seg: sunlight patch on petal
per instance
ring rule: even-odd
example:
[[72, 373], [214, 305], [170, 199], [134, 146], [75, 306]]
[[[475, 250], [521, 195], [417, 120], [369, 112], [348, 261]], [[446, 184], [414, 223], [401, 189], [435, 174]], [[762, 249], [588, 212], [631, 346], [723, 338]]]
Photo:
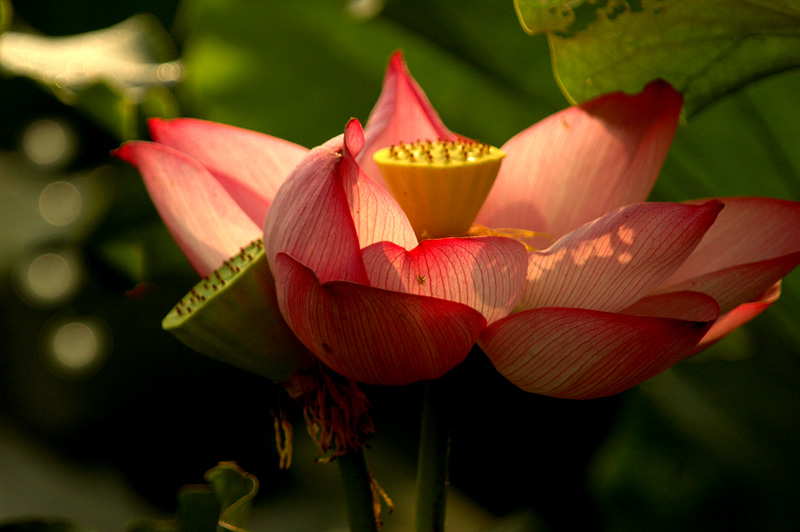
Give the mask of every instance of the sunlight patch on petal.
[[689, 255], [713, 222], [722, 206], [719, 202], [709, 202], [701, 206], [649, 203], [632, 205], [608, 214], [570, 233], [546, 250], [529, 253], [526, 290], [520, 303], [522, 309], [542, 307], [577, 307], [596, 310], [616, 311], [631, 304], [651, 291], [672, 273]]

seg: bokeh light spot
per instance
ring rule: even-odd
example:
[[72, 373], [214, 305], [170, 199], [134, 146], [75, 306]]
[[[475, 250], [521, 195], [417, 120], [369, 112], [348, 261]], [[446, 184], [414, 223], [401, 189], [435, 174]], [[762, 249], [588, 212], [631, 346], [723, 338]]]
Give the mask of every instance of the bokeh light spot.
[[92, 318], [81, 318], [55, 322], [48, 329], [44, 337], [44, 354], [47, 364], [56, 374], [66, 377], [85, 377], [93, 373], [106, 359], [109, 344], [107, 331], [102, 322]]
[[67, 225], [72, 222], [80, 215], [82, 204], [82, 199], [80, 193], [75, 186], [70, 183], [61, 181], [49, 184], [42, 192], [39, 199], [39, 209], [42, 216], [46, 221], [55, 226], [62, 226]]
[[81, 267], [77, 257], [67, 251], [63, 253], [56, 252], [42, 253], [30, 259], [20, 261], [15, 268], [15, 287], [22, 299], [33, 306], [50, 307], [61, 305], [74, 296], [79, 287], [81, 278]]
[[96, 358], [98, 350], [98, 342], [96, 334], [90, 326], [81, 322], [75, 322], [62, 326], [55, 335], [53, 341], [53, 353], [57, 361], [67, 368], [79, 369], [88, 365]]
[[38, 257], [33, 261], [28, 269], [28, 282], [32, 291], [43, 299], [55, 299], [64, 295], [69, 289], [72, 283], [72, 272], [69, 264], [62, 255], [52, 253], [47, 253]]
[[24, 131], [22, 138], [22, 150], [28, 158], [34, 163], [41, 166], [66, 166], [71, 161], [76, 150], [76, 139], [74, 134], [68, 126], [62, 122], [50, 119], [43, 119], [31, 123]]

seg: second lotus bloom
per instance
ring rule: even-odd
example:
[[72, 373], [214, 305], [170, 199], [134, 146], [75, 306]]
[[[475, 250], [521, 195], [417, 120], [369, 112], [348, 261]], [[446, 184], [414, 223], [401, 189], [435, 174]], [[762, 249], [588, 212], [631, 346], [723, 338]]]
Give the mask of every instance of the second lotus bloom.
[[[439, 377], [461, 362], [476, 342], [505, 377], [524, 390], [557, 397], [588, 398], [618, 393], [664, 370], [756, 316], [778, 298], [780, 280], [800, 262], [800, 206], [793, 202], [760, 198], [732, 198], [684, 203], [645, 203], [675, 132], [682, 97], [665, 83], [653, 82], [639, 95], [612, 94], [557, 113], [515, 136], [498, 150], [449, 132], [409, 73], [399, 53], [390, 60], [382, 93], [364, 129], [352, 119], [343, 134], [313, 151], [267, 135], [191, 119], [151, 122], [152, 142], [126, 142], [116, 154], [139, 168], [154, 202], [176, 240], [199, 274], [206, 276], [250, 242], [262, 236], [274, 283], [263, 287], [266, 313], [251, 314], [248, 326], [260, 340], [248, 356], [269, 360], [262, 373], [277, 379], [303, 365], [308, 355], [287, 333], [286, 326], [316, 358], [344, 376], [364, 383], [399, 384]], [[282, 370], [270, 373], [270, 363], [280, 357]]]

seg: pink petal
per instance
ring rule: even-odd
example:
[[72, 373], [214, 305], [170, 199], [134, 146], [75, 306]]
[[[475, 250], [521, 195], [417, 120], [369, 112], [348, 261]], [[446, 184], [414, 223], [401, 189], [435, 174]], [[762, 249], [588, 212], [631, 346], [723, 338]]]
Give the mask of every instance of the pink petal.
[[341, 165], [342, 182], [350, 207], [351, 215], [358, 235], [360, 247], [364, 248], [376, 242], [389, 241], [407, 249], [417, 246], [416, 236], [405, 214], [388, 190], [368, 177], [357, 163], [357, 157], [364, 145], [364, 135], [360, 123], [352, 118], [346, 126], [343, 149], [343, 159]]
[[506, 155], [494, 186], [477, 218], [478, 223], [491, 227], [511, 227], [549, 233], [557, 238], [583, 224], [619, 207], [636, 202], [644, 201], [652, 187], [674, 135], [683, 97], [664, 82], [652, 82], [641, 93], [633, 96], [620, 93], [609, 94], [552, 115], [509, 140], [502, 148]]
[[523, 390], [544, 395], [566, 398], [585, 399], [607, 396], [621, 392], [665, 370], [692, 353], [693, 348], [706, 332], [717, 315], [716, 305], [709, 299], [703, 321], [689, 321], [669, 318], [634, 316], [568, 308], [547, 308], [530, 310], [515, 314], [488, 327], [481, 335], [479, 343], [499, 372]]
[[361, 257], [358, 237], [351, 215], [346, 193], [342, 186], [341, 169], [342, 155], [338, 152], [330, 151], [330, 144], [315, 148], [308, 155], [296, 168], [278, 192], [266, 218], [264, 236], [268, 259], [273, 272], [275, 268], [275, 257], [280, 253], [286, 253], [313, 271], [322, 282], [333, 280], [347, 280], [363, 284], [368, 282]]
[[729, 267], [724, 269], [710, 272], [656, 291], [657, 293], [690, 290], [704, 293], [710, 295], [719, 303], [722, 313], [728, 312], [742, 304], [757, 299], [771, 286], [791, 272], [800, 262], [800, 251], [793, 253], [758, 262]]
[[719, 314], [719, 306], [712, 297], [699, 292], [681, 291], [645, 297], [619, 313], [642, 316], [679, 319], [693, 321], [704, 321], [708, 319], [710, 309], [716, 309], [716, 313]]
[[261, 230], [239, 207], [207, 169], [190, 157], [171, 148], [150, 142], [128, 142], [114, 152], [115, 156], [132, 164], [139, 169], [152, 200], [176, 242], [198, 273], [204, 277], [211, 273], [229, 258], [239, 252], [240, 248], [261, 236]]
[[[715, 223], [686, 262], [664, 282], [663, 289], [668, 289], [672, 287], [710, 273], [728, 268], [792, 255], [800, 251], [800, 233], [797, 229], [800, 225], [800, 203], [769, 198], [745, 197], [720, 199], [726, 206]], [[698, 200], [691, 203], [699, 203], [705, 200]]]
[[285, 254], [279, 254], [274, 264], [279, 307], [287, 322], [300, 340], [328, 366], [348, 378], [370, 384], [406, 384], [417, 381], [438, 378], [465, 359], [486, 321], [477, 311], [459, 303], [383, 290], [348, 282], [333, 281], [322, 285], [312, 271]]
[[517, 304], [524, 283], [526, 263], [526, 251], [523, 245], [511, 239], [499, 237], [457, 238], [422, 241], [418, 247], [410, 251], [388, 242], [378, 243], [363, 250], [364, 263], [372, 286], [398, 292], [429, 296], [465, 304], [481, 313], [491, 323], [509, 314]]
[[608, 214], [570, 233], [544, 251], [534, 251], [529, 254], [526, 290], [519, 304], [520, 308], [557, 307], [572, 307], [608, 311], [618, 311], [648, 294], [683, 263], [711, 225], [722, 207], [721, 203], [712, 201], [699, 206], [663, 203], [647, 203], [632, 205]]
[[155, 119], [149, 120], [150, 134], [156, 142], [172, 147], [192, 157], [208, 168], [257, 226], [262, 227], [267, 210], [279, 187], [308, 151], [308, 149], [284, 140], [260, 133], [213, 122], [183, 118], [169, 121]]
[[397, 51], [393, 54], [388, 65], [384, 80], [382, 92], [366, 123], [366, 144], [358, 158], [359, 163], [367, 174], [382, 185], [383, 179], [377, 166], [372, 159], [374, 152], [382, 148], [401, 142], [413, 142], [419, 139], [439, 139], [454, 140], [458, 137], [448, 130], [422, 90], [409, 73], [401, 52]]
[[776, 301], [778, 300], [781, 292], [781, 285], [780, 281], [773, 285], [756, 300], [742, 304], [722, 315], [720, 317], [702, 339], [693, 352], [699, 352], [709, 347], [737, 328], [758, 316]]

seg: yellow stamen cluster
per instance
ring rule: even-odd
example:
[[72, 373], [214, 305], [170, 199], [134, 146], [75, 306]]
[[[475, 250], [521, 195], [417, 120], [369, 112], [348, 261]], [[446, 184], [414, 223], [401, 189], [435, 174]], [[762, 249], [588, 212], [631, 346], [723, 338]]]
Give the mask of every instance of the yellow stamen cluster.
[[410, 164], [437, 165], [464, 164], [473, 163], [480, 164], [482, 160], [496, 157], [503, 152], [487, 144], [469, 140], [458, 140], [454, 142], [442, 140], [433, 141], [429, 140], [423, 141], [418, 140], [417, 142], [410, 144], [401, 143], [390, 147], [384, 153], [382, 149], [379, 153], [396, 162], [406, 162]]

